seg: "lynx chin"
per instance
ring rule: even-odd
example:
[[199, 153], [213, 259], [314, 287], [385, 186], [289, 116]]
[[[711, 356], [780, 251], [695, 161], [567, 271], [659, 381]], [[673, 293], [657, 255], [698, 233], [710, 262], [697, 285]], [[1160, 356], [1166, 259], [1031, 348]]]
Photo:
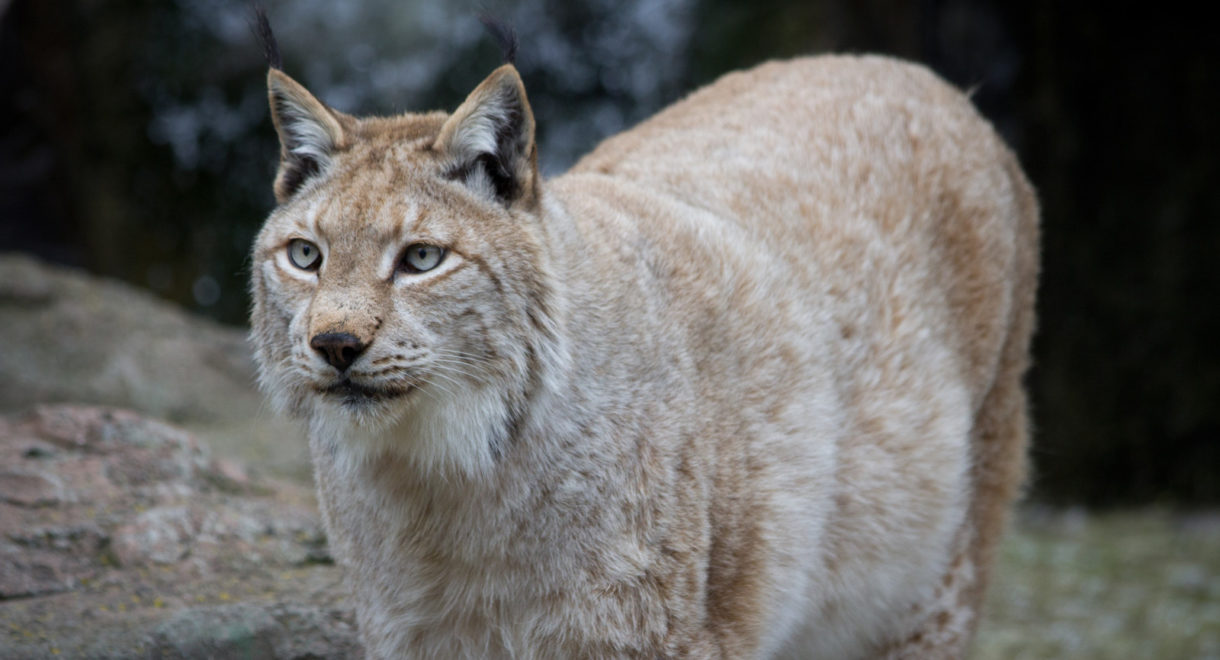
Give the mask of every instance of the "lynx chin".
[[961, 658], [968, 652], [997, 543], [1023, 479], [1027, 438], [1026, 371], [1037, 274], [1038, 203], [1014, 157], [965, 96], [919, 66], [880, 57], [827, 56], [772, 63], [725, 76], [625, 133], [609, 138], [562, 176], [543, 181], [538, 171], [534, 120], [520, 75], [511, 64], [495, 69], [455, 111], [360, 118], [329, 108], [275, 66], [267, 74], [272, 117], [282, 145], [274, 209], [255, 241], [252, 264], [252, 333], [264, 391], [278, 409], [304, 422], [332, 551], [346, 569], [364, 645], [374, 658]]

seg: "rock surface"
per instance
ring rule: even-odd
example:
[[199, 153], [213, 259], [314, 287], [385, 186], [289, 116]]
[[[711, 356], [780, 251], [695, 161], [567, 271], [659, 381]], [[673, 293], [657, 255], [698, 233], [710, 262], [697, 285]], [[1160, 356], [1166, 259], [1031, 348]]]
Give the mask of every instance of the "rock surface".
[[30, 414], [0, 416], [0, 627], [0, 657], [179, 658], [243, 657], [258, 658], [344, 658], [360, 655], [351, 612], [344, 600], [340, 570], [332, 564], [309, 485], [275, 480], [230, 459], [215, 460], [191, 432], [113, 407], [39, 406]]
[[130, 407], [162, 419], [176, 421], [213, 421], [258, 415], [262, 402], [255, 389], [255, 369], [242, 332], [193, 316], [164, 301], [119, 282], [92, 277], [80, 271], [48, 265], [26, 256], [0, 254], [0, 346], [21, 348], [0, 352], [0, 406], [10, 410], [51, 402], [92, 403]]
[[[242, 329], [226, 327], [188, 313], [171, 304], [121, 282], [94, 277], [77, 270], [54, 266], [17, 254], [0, 254], [0, 379], [0, 412], [26, 411], [36, 404], [79, 403], [122, 407], [187, 427], [221, 454], [256, 463], [281, 475], [290, 474], [304, 481], [310, 474], [305, 448], [296, 428], [271, 414], [256, 387], [256, 369]], [[10, 474], [8, 480], [29, 478]]]

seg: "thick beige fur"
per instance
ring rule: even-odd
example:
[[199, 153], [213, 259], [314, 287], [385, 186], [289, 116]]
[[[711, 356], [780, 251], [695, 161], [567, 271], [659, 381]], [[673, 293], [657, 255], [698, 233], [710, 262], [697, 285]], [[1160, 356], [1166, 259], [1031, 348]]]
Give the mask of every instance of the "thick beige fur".
[[[274, 210], [253, 249], [253, 334], [265, 389], [279, 408], [305, 421], [331, 546], [349, 575], [366, 651], [376, 658], [794, 658], [962, 658], [976, 626], [992, 554], [1023, 478], [1027, 429], [1024, 389], [1037, 271], [1038, 205], [1014, 157], [962, 94], [919, 67], [880, 57], [823, 57], [768, 64], [726, 77], [602, 145], [559, 178], [543, 182], [536, 173], [533, 120], [516, 70], [501, 67], [455, 112], [358, 119], [330, 110], [277, 70], [268, 79], [285, 154]], [[324, 333], [347, 333], [367, 347], [342, 376], [309, 341]], [[445, 246], [449, 255], [434, 269], [419, 274], [398, 267], [407, 244]], [[316, 244], [323, 257], [316, 271], [294, 266], [288, 252], [293, 238]], [[495, 179], [474, 158], [503, 150], [506, 178]], [[344, 377], [361, 389], [334, 391]]]

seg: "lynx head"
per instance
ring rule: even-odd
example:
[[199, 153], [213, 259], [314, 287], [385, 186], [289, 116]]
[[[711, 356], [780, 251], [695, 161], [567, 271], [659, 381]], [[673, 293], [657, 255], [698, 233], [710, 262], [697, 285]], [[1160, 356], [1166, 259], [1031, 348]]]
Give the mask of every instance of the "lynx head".
[[519, 422], [550, 326], [548, 277], [532, 114], [520, 76], [512, 65], [504, 65], [483, 81], [454, 113], [407, 114], [385, 118], [356, 118], [331, 109], [274, 66], [267, 74], [271, 112], [281, 143], [280, 167], [273, 187], [278, 204], [256, 239], [252, 257], [252, 334], [262, 387], [276, 407], [337, 438], [348, 438], [354, 452], [398, 451], [424, 463], [474, 468], [488, 464]]

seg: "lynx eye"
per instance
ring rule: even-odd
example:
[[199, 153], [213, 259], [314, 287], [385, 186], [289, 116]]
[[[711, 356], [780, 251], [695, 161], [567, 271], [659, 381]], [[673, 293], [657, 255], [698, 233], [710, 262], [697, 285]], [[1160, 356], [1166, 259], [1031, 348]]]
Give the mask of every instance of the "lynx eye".
[[438, 266], [447, 254], [444, 248], [433, 245], [421, 243], [416, 243], [407, 247], [401, 262], [403, 270], [414, 273], [420, 273], [428, 271]]
[[300, 269], [310, 271], [315, 270], [320, 266], [321, 260], [321, 253], [318, 247], [314, 244], [303, 239], [293, 239], [288, 246], [288, 253], [289, 259], [293, 265]]

